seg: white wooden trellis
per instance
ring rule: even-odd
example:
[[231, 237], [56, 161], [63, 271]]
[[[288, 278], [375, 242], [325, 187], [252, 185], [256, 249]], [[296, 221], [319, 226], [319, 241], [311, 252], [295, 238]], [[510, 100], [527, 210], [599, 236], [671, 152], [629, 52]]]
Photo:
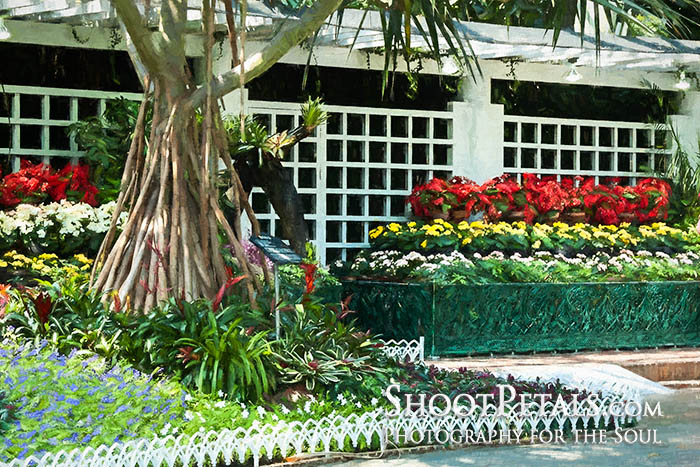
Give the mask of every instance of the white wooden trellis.
[[[376, 225], [394, 221], [406, 221], [405, 199], [414, 185], [424, 182], [435, 176], [449, 178], [453, 171], [454, 140], [452, 133], [454, 114], [449, 111], [445, 112], [327, 105], [323, 107], [332, 115], [328, 123], [318, 128], [315, 134], [293, 148], [284, 164], [290, 170], [294, 170], [294, 180], [307, 210], [306, 218], [323, 264], [340, 258], [346, 259], [352, 252], [368, 246], [368, 231]], [[273, 132], [291, 128], [299, 123], [300, 104], [260, 101], [248, 101], [248, 113], [254, 115]], [[276, 218], [263, 193], [256, 189], [252, 195], [253, 206], [263, 228], [274, 234]]]
[[663, 171], [673, 151], [668, 126], [661, 123], [655, 124], [613, 121], [582, 120], [506, 115], [504, 119], [503, 173], [517, 174], [520, 180], [522, 173], [535, 173], [541, 175], [573, 176], [578, 175], [595, 177], [596, 183], [607, 177], [621, 177], [621, 184], [634, 185], [641, 179], [651, 176], [651, 171]]
[[78, 150], [77, 144], [66, 132], [68, 126], [82, 119], [102, 115], [105, 109], [107, 100], [119, 97], [135, 100], [141, 100], [142, 96], [136, 93], [126, 93], [8, 85], [0, 85], [0, 157], [10, 158], [12, 169], [18, 171], [21, 158], [28, 157], [49, 164], [52, 158], [69, 159], [71, 163], [76, 163], [79, 158], [83, 156], [83, 152]]

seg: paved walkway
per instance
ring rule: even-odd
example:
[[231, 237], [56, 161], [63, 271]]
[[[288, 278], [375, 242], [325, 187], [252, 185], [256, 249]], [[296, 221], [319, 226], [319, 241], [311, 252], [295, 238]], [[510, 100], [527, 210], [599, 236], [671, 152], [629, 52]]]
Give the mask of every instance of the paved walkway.
[[700, 379], [700, 348], [665, 348], [654, 349], [615, 351], [593, 351], [555, 354], [507, 355], [467, 357], [439, 359], [425, 362], [447, 368], [467, 367], [475, 370], [490, 369], [495, 370], [501, 367], [554, 365], [589, 364], [612, 364], [620, 366], [653, 381], [695, 380]]
[[537, 445], [472, 447], [453, 450], [443, 450], [419, 454], [409, 454], [398, 457], [367, 461], [353, 461], [337, 465], [351, 467], [363, 467], [398, 466], [405, 467], [438, 466], [452, 467], [469, 466], [550, 466], [569, 465], [602, 467], [607, 466], [700, 466], [700, 391], [686, 390], [667, 395], [650, 396], [649, 401], [660, 401], [664, 417], [643, 419], [636, 430], [644, 430], [645, 438], [647, 429], [656, 430], [656, 438], [659, 444], [614, 444], [614, 439], [604, 444], [574, 444], [573, 438], [563, 445]]

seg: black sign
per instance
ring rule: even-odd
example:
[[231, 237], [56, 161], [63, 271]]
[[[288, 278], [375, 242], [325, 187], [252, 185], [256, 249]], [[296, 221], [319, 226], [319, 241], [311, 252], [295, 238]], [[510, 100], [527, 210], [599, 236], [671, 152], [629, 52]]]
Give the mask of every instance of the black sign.
[[279, 238], [266, 235], [262, 235], [258, 236], [251, 236], [250, 241], [257, 247], [275, 264], [299, 264], [302, 262], [302, 258]]

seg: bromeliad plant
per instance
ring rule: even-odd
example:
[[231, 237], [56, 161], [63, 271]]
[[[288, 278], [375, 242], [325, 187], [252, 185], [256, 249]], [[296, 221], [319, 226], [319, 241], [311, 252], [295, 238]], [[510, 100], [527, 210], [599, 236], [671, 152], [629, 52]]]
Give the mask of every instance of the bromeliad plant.
[[291, 385], [302, 384], [308, 391], [315, 391], [320, 387], [334, 394], [339, 394], [347, 390], [362, 391], [362, 383], [366, 378], [384, 373], [382, 362], [381, 344], [369, 333], [360, 331], [352, 322], [345, 322], [344, 318], [353, 312], [347, 308], [349, 300], [342, 302], [339, 309], [324, 304], [306, 295], [303, 303], [286, 307], [283, 313], [283, 338], [276, 343], [275, 351], [276, 365], [281, 376], [280, 382]]

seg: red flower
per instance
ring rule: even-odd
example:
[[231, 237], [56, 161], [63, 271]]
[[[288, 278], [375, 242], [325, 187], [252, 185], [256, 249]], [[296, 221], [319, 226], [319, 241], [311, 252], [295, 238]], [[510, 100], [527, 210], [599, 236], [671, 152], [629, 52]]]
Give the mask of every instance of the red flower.
[[314, 360], [310, 362], [309, 361], [308, 365], [311, 369], [316, 370], [318, 369], [319, 365], [320, 364], [316, 361]]
[[318, 265], [314, 263], [303, 263], [299, 265], [305, 271], [305, 294], [309, 294], [313, 292], [314, 289], [315, 277], [318, 267]]
[[37, 315], [39, 322], [43, 325], [47, 323], [52, 309], [53, 303], [50, 297], [46, 292], [42, 292], [36, 296], [30, 298], [34, 304]]

